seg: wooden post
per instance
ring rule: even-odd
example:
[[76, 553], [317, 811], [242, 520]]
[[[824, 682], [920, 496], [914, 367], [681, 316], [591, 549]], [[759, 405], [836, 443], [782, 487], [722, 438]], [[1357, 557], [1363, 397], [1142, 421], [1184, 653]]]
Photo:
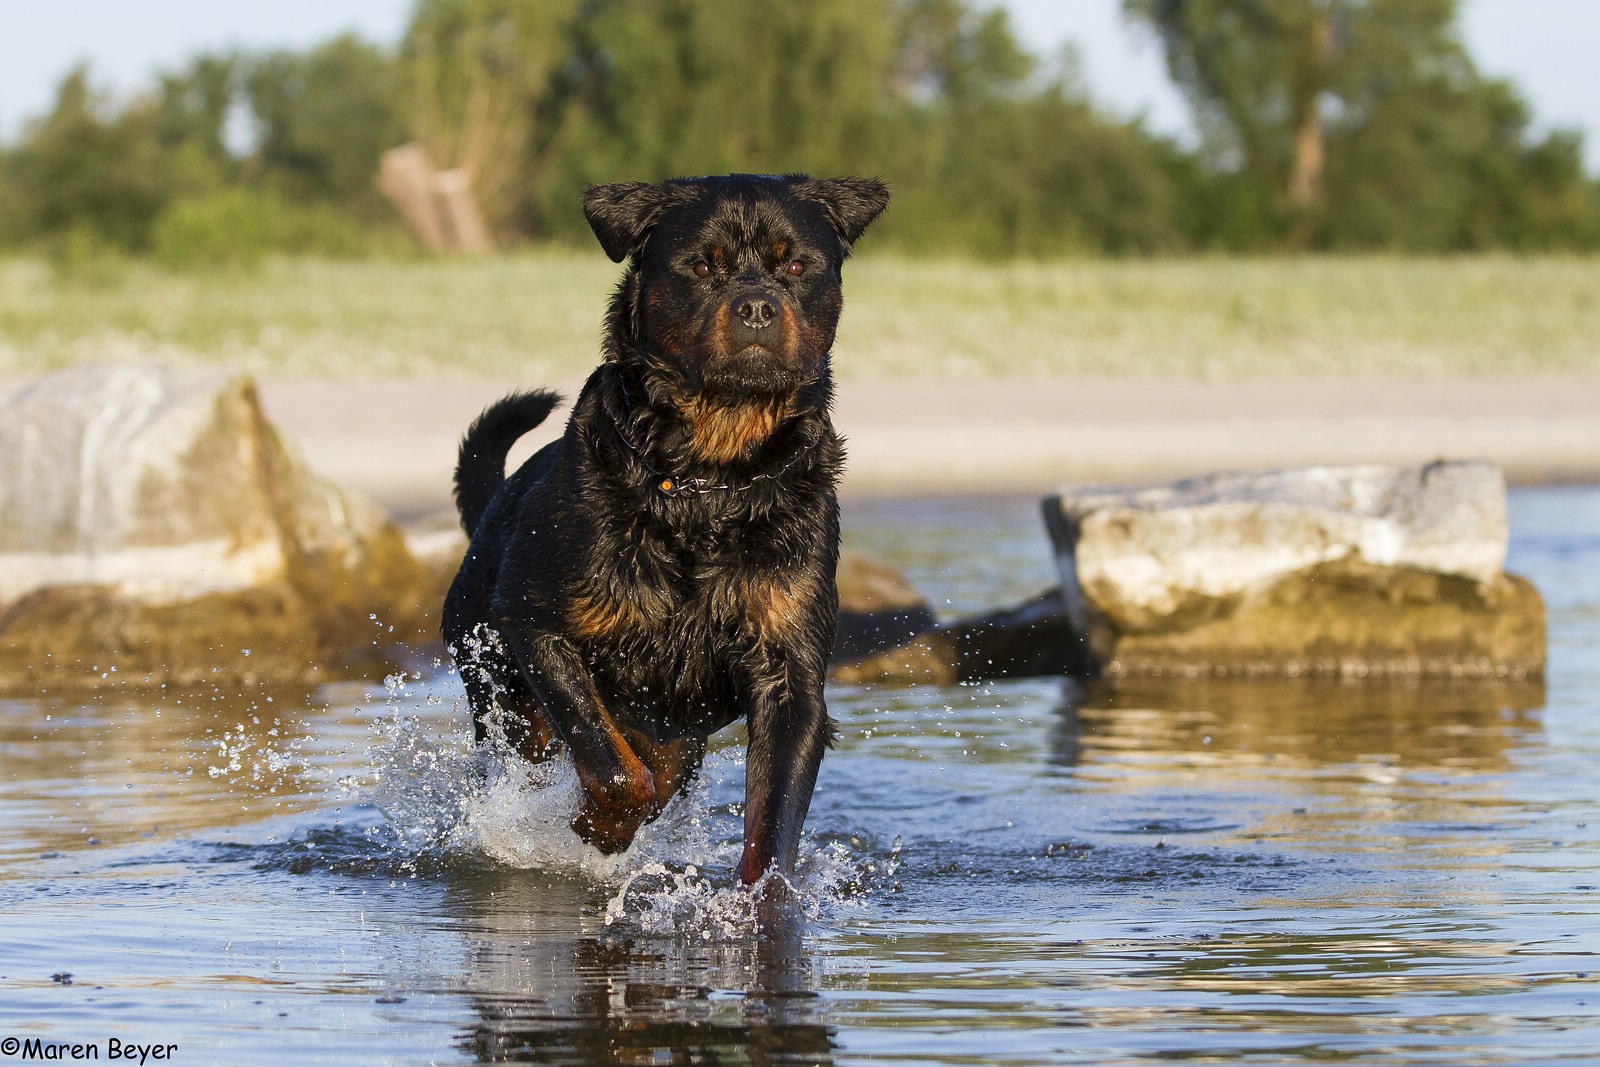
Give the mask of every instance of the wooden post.
[[448, 247], [433, 200], [432, 189], [433, 168], [419, 144], [409, 143], [387, 151], [381, 155], [378, 188], [394, 205], [410, 228], [430, 251], [443, 253]]
[[475, 255], [484, 255], [492, 251], [492, 243], [472, 194], [469, 174], [461, 168], [433, 173], [431, 182], [434, 206], [449, 249]]
[[470, 174], [464, 169], [436, 170], [420, 145], [412, 142], [387, 151], [381, 156], [378, 186], [426, 248], [436, 253], [463, 252], [474, 256], [493, 252], [493, 243], [472, 192]]

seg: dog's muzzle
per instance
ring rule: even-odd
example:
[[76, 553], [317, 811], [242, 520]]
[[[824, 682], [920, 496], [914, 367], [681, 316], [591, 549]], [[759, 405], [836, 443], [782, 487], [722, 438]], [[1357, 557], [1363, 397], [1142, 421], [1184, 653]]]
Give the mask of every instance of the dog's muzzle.
[[723, 317], [724, 331], [702, 371], [703, 384], [722, 394], [771, 395], [792, 391], [815, 374], [801, 349], [794, 312], [785, 306], [781, 297], [766, 291], [752, 288], [737, 292], [728, 299]]
[[782, 346], [781, 310], [776, 298], [757, 289], [736, 294], [730, 301], [730, 349], [735, 352], [755, 344], [774, 351]]

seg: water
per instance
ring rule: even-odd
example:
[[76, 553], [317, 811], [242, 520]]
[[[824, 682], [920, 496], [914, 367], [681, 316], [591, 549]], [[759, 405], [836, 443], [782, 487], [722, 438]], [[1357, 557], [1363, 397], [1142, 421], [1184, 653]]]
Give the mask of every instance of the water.
[[[576, 845], [563, 828], [573, 802], [571, 774], [466, 751], [459, 687], [445, 674], [295, 694], [176, 693], [145, 700], [0, 702], [0, 1036], [56, 1043], [170, 1045], [173, 1063], [905, 1063], [1125, 1063], [1146, 1062], [1578, 1063], [1600, 1061], [1600, 532], [1600, 488], [1515, 491], [1511, 567], [1535, 580], [1551, 606], [1551, 667], [1547, 687], [1195, 684], [1089, 693], [1049, 680], [950, 688], [835, 688], [829, 698], [842, 738], [822, 768], [795, 908], [757, 918], [734, 883], [742, 773], [737, 734], [714, 753], [701, 787], [675, 803], [632, 853], [610, 861]], [[1051, 580], [1032, 501], [865, 503], [846, 510], [849, 539], [899, 561], [942, 610], [958, 613], [1025, 599]]]

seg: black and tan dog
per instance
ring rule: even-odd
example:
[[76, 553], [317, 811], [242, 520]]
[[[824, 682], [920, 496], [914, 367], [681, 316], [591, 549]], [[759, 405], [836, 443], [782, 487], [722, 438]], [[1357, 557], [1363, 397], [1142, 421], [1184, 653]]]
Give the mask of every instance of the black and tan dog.
[[509, 396], [482, 413], [461, 442], [456, 501], [472, 543], [444, 607], [444, 635], [464, 677], [480, 741], [497, 725], [522, 755], [535, 761], [570, 752], [584, 792], [572, 829], [604, 852], [620, 851], [698, 771], [708, 735], [744, 716], [749, 726], [742, 882], [755, 883], [770, 867], [791, 870], [822, 755], [832, 736], [822, 690], [836, 623], [837, 501], [843, 450], [829, 420], [830, 354], [841, 309], [841, 268], [853, 244], [889, 201], [885, 187], [873, 180], [733, 175], [591, 188], [584, 211], [607, 255], [628, 266], [607, 313], [603, 363], [583, 386], [563, 435], [505, 478], [504, 461], [513, 441], [548, 417], [560, 398], [545, 391]]

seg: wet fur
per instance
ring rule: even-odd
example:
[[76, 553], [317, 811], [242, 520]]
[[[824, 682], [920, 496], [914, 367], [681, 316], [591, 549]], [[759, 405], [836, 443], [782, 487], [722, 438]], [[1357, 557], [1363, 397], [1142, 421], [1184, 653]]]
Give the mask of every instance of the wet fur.
[[840, 271], [852, 245], [888, 201], [882, 185], [869, 180], [733, 175], [724, 177], [595, 187], [585, 197], [585, 212], [608, 255], [628, 264], [606, 315], [604, 360], [578, 395], [564, 433], [506, 479], [503, 461], [514, 440], [547, 418], [557, 399], [547, 391], [513, 395], [476, 419], [462, 443], [455, 493], [471, 544], [444, 606], [444, 635], [464, 677], [480, 741], [496, 726], [529, 760], [570, 753], [585, 794], [572, 828], [603, 851], [620, 851], [696, 773], [709, 735], [742, 717], [749, 723], [742, 881], [752, 884], [773, 866], [790, 871], [820, 762], [832, 736], [822, 687], [837, 616], [838, 481], [844, 452], [830, 421], [830, 351], [841, 305]]

